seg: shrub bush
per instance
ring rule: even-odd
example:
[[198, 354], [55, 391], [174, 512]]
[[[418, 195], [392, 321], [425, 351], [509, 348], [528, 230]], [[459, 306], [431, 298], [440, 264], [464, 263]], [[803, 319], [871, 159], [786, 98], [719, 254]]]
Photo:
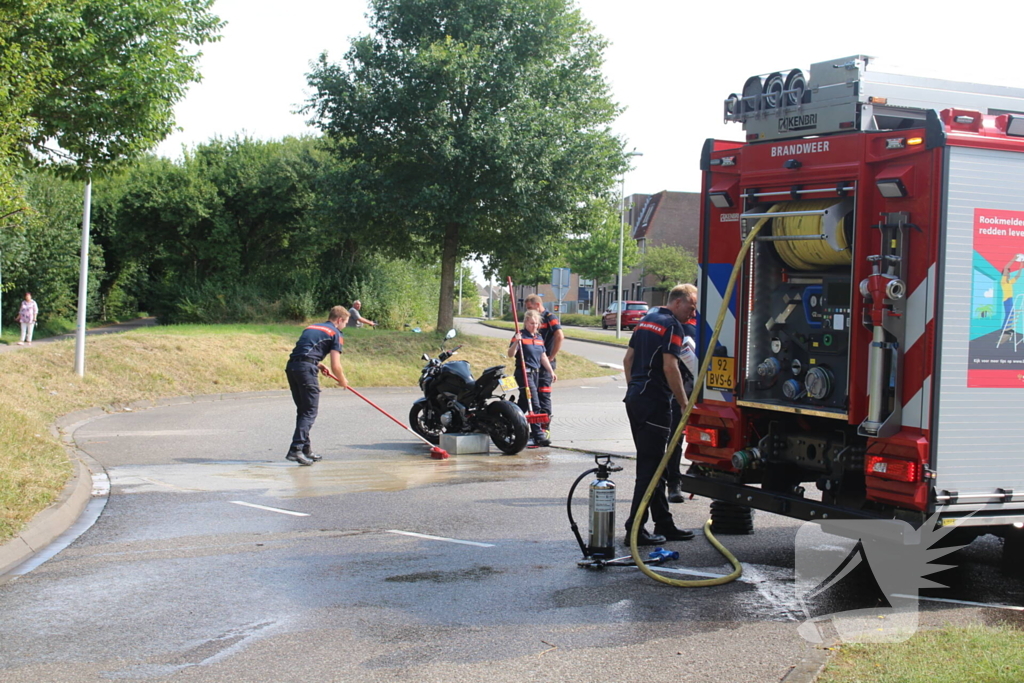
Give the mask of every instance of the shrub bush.
[[560, 323], [563, 325], [586, 327], [599, 327], [601, 324], [601, 317], [596, 315], [570, 314], [565, 314], [560, 316]]

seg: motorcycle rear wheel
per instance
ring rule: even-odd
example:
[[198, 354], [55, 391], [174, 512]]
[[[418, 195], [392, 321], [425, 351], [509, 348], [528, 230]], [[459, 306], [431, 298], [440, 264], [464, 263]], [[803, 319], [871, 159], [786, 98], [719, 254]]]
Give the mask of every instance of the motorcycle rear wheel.
[[500, 400], [488, 404], [486, 411], [489, 418], [488, 423], [488, 432], [493, 443], [506, 455], [513, 455], [523, 450], [526, 446], [529, 436], [529, 428], [525, 416], [517, 405], [509, 401]]
[[430, 410], [423, 403], [417, 403], [412, 406], [409, 416], [409, 423], [413, 430], [432, 444], [437, 445], [440, 441], [440, 435], [445, 431], [440, 423]]

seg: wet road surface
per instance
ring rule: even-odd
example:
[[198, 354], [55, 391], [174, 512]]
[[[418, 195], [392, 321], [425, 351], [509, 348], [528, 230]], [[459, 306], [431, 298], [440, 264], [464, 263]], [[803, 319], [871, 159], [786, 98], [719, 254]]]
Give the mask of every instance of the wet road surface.
[[[657, 584], [631, 568], [577, 569], [579, 554], [565, 517], [565, 494], [576, 476], [593, 465], [587, 454], [555, 448], [528, 450], [516, 456], [458, 456], [446, 461], [430, 460], [425, 447], [353, 395], [325, 390], [313, 438], [324, 462], [301, 468], [282, 459], [295, 412], [287, 394], [177, 405], [89, 420], [74, 431], [77, 446], [104, 465], [111, 481], [110, 499], [95, 525], [56, 557], [0, 589], [0, 681], [624, 681], [778, 681], [813, 648], [796, 631], [805, 617], [794, 586], [793, 559], [797, 521], [759, 513], [756, 535], [721, 538], [745, 565], [743, 580], [710, 589], [676, 589]], [[556, 443], [630, 453], [619, 380], [556, 386]], [[998, 577], [998, 545], [990, 538], [969, 548], [954, 598], [1024, 604], [1021, 583]], [[682, 553], [677, 569], [726, 574], [729, 567], [700, 537], [668, 545]], [[925, 622], [1015, 619], [1015, 613], [937, 604], [925, 606]], [[405, 414], [416, 393], [382, 388], [366, 394], [398, 417]], [[708, 515], [708, 500], [672, 506], [679, 526], [699, 529]], [[617, 509], [619, 529], [628, 511], [634, 462], [622, 459]], [[580, 490], [574, 514], [585, 529], [586, 497]], [[836, 608], [861, 606], [840, 594]]]

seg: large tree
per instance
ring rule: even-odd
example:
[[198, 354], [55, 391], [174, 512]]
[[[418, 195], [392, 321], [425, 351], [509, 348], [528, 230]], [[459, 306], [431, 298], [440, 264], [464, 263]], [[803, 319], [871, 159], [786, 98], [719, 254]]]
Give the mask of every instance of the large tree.
[[594, 201], [582, 214], [583, 220], [569, 241], [567, 251], [569, 265], [581, 278], [594, 280], [593, 302], [596, 306], [596, 288], [601, 283], [617, 279], [619, 250], [621, 244], [623, 273], [628, 273], [640, 260], [640, 253], [636, 242], [629, 233], [629, 226], [624, 226], [617, 200], [608, 197], [601, 201]]
[[183, 98], [189, 84], [200, 81], [198, 65], [201, 45], [218, 39], [223, 22], [210, 12], [214, 0], [51, 0], [16, 35], [19, 43], [46, 45], [44, 75], [29, 109], [34, 122], [30, 139], [36, 151], [56, 160], [101, 167], [138, 156], [169, 135], [174, 125], [173, 106]]
[[682, 247], [670, 245], [660, 245], [647, 248], [642, 260], [642, 264], [646, 274], [652, 275], [656, 281], [654, 289], [666, 291], [679, 284], [695, 281], [698, 269], [696, 257], [688, 250]]
[[342, 64], [332, 64], [323, 54], [308, 78], [314, 93], [307, 107], [319, 127], [338, 142], [338, 153], [352, 164], [350, 178], [362, 217], [380, 244], [441, 254], [441, 288], [437, 328], [446, 329], [452, 324], [455, 265], [465, 256], [488, 256], [494, 270], [530, 259], [544, 261], [558, 248], [580, 206], [611, 185], [624, 166], [622, 144], [608, 129], [619, 112], [601, 72], [605, 43], [569, 0], [371, 0], [370, 34], [355, 39]]

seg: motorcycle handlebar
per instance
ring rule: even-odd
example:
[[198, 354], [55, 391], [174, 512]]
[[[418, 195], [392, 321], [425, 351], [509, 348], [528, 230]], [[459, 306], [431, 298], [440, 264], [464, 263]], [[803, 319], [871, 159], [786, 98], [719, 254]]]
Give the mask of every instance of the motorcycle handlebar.
[[449, 351], [445, 351], [440, 354], [438, 359], [441, 363], [445, 361], [457, 353], [458, 350], [462, 348], [463, 345], [460, 345]]

